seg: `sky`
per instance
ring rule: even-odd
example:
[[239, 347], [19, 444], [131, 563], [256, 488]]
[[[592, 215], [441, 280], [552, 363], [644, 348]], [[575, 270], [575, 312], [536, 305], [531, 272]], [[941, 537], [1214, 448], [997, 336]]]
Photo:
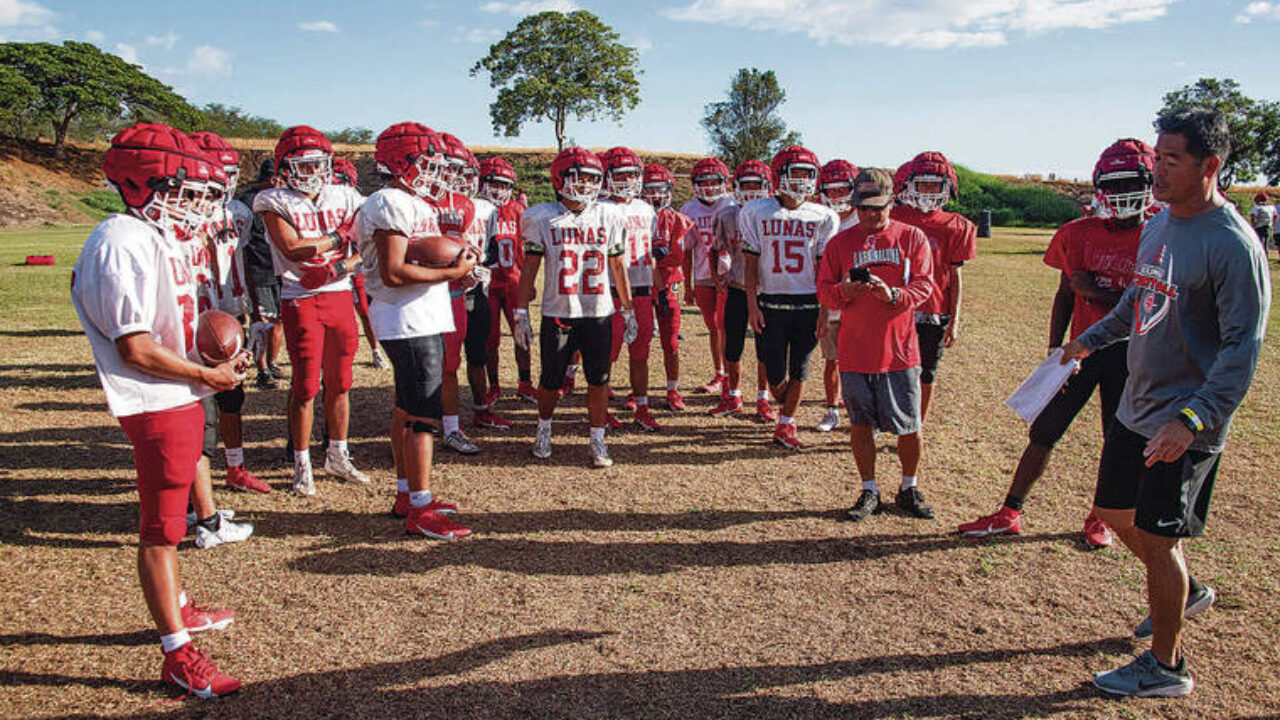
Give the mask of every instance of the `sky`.
[[356, 126], [379, 130], [408, 119], [454, 133], [470, 145], [555, 146], [550, 124], [527, 124], [514, 139], [495, 135], [487, 111], [496, 94], [485, 75], [471, 76], [469, 69], [527, 13], [588, 9], [619, 32], [623, 42], [640, 50], [641, 104], [620, 121], [570, 121], [566, 132], [578, 144], [695, 153], [711, 149], [699, 121], [706, 104], [722, 99], [739, 67], [774, 70], [788, 95], [780, 114], [822, 160], [841, 157], [860, 165], [895, 166], [923, 150], [940, 150], [956, 162], [984, 172], [1088, 178], [1099, 152], [1120, 136], [1153, 140], [1151, 122], [1165, 94], [1204, 77], [1234, 77], [1250, 97], [1280, 100], [1280, 3], [1239, 0], [618, 0], [369, 0], [365, 2], [225, 0], [214, 3], [78, 0], [0, 0], [0, 41], [87, 41], [138, 64], [198, 106], [215, 101], [283, 122], [329, 129]]

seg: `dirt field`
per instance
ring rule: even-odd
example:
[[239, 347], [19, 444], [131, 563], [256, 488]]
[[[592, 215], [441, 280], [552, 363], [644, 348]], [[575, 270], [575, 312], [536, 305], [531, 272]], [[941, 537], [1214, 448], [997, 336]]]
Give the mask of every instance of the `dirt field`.
[[[531, 407], [505, 397], [498, 409], [519, 422], [512, 433], [472, 432], [486, 452], [474, 458], [439, 457], [437, 489], [458, 503], [475, 536], [451, 545], [406, 537], [388, 514], [394, 482], [384, 433], [390, 401], [390, 373], [371, 369], [362, 346], [353, 399], [353, 455], [377, 479], [372, 489], [318, 480], [318, 497], [304, 501], [285, 492], [290, 474], [279, 462], [284, 391], [250, 393], [245, 416], [249, 465], [277, 488], [269, 497], [217, 492], [218, 500], [258, 527], [250, 542], [203, 551], [185, 543], [180, 556], [186, 589], [198, 602], [237, 610], [236, 624], [196, 640], [246, 687], [233, 699], [175, 702], [158, 681], [160, 653], [135, 577], [136, 504], [129, 444], [105, 408], [87, 346], [66, 300], [70, 266], [86, 229], [0, 236], [0, 572], [0, 717], [431, 718], [1280, 718], [1280, 480], [1280, 367], [1275, 319], [1262, 366], [1226, 452], [1207, 536], [1188, 544], [1192, 570], [1221, 593], [1217, 608], [1191, 622], [1184, 637], [1197, 691], [1178, 701], [1112, 701], [1086, 685], [1091, 673], [1120, 664], [1146, 647], [1129, 637], [1145, 606], [1141, 566], [1122, 549], [1086, 552], [1077, 537], [1090, 501], [1100, 440], [1096, 402], [1077, 421], [1027, 505], [1027, 533], [1016, 539], [974, 543], [952, 534], [956, 524], [996, 509], [1025, 440], [1025, 428], [1001, 403], [1042, 355], [1054, 275], [1039, 262], [1047, 234], [999, 232], [966, 271], [967, 311], [959, 345], [947, 354], [928, 430], [920, 486], [939, 514], [932, 523], [886, 513], [857, 525], [840, 520], [857, 484], [843, 429], [825, 436], [810, 429], [820, 416], [820, 389], [812, 382], [800, 420], [808, 451], [791, 455], [768, 443], [770, 429], [747, 420], [706, 418], [711, 397], [693, 395], [686, 414], [658, 413], [665, 432], [611, 434], [614, 469], [588, 470], [583, 394], [574, 394], [557, 417], [555, 457], [545, 462], [528, 457], [535, 419]], [[686, 312], [685, 388], [709, 378], [701, 318]], [[56, 268], [13, 267], [22, 255], [51, 247], [59, 257]], [[898, 470], [895, 456], [885, 451], [879, 476], [891, 498]], [[504, 386], [514, 388], [512, 361], [504, 355]]]

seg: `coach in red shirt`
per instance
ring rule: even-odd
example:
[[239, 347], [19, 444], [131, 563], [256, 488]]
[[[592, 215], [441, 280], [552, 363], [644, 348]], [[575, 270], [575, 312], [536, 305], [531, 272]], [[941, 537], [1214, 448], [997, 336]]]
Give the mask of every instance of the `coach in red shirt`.
[[838, 344], [842, 392], [850, 416], [852, 449], [863, 487], [857, 502], [847, 513], [852, 520], [861, 520], [882, 509], [875, 477], [876, 450], [874, 436], [876, 429], [896, 434], [903, 478], [895, 504], [912, 516], [927, 519], [935, 516], [917, 487], [916, 474], [921, 454], [920, 425], [920, 354], [914, 321], [914, 310], [933, 294], [932, 250], [922, 230], [889, 218], [893, 194], [893, 177], [883, 168], [863, 169], [854, 180], [854, 198], [860, 223], [832, 237], [823, 256], [818, 277], [818, 296], [822, 306], [843, 312]]

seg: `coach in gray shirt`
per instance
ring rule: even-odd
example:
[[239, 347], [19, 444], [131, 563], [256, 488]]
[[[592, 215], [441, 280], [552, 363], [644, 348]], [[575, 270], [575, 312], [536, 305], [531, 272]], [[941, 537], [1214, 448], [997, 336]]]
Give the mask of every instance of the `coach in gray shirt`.
[[1141, 238], [1134, 281], [1113, 311], [1064, 348], [1064, 362], [1127, 337], [1129, 375], [1115, 422], [1108, 429], [1099, 465], [1095, 509], [1146, 567], [1150, 615], [1134, 632], [1139, 637], [1152, 636], [1152, 648], [1126, 666], [1093, 676], [1095, 686], [1116, 695], [1175, 697], [1190, 693], [1194, 686], [1179, 645], [1183, 619], [1211, 606], [1215, 592], [1188, 576], [1180, 539], [1203, 534], [1213, 485], [1232, 417], [1251, 384], [1261, 348], [1270, 301], [1268, 263], [1248, 223], [1218, 191], [1217, 176], [1231, 149], [1226, 118], [1216, 111], [1198, 107], [1158, 119], [1154, 194], [1169, 207], [1147, 223]]

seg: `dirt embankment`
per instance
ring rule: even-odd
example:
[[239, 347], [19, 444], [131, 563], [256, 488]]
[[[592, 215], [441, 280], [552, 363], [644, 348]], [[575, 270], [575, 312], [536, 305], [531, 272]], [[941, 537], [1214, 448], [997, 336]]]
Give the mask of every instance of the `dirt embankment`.
[[106, 186], [101, 170], [102, 148], [69, 146], [63, 159], [54, 158], [49, 144], [0, 138], [0, 228], [52, 224], [57, 225], [90, 222], [93, 218], [85, 214], [77, 205], [65, 199], [64, 193], [81, 193], [102, 189]]

